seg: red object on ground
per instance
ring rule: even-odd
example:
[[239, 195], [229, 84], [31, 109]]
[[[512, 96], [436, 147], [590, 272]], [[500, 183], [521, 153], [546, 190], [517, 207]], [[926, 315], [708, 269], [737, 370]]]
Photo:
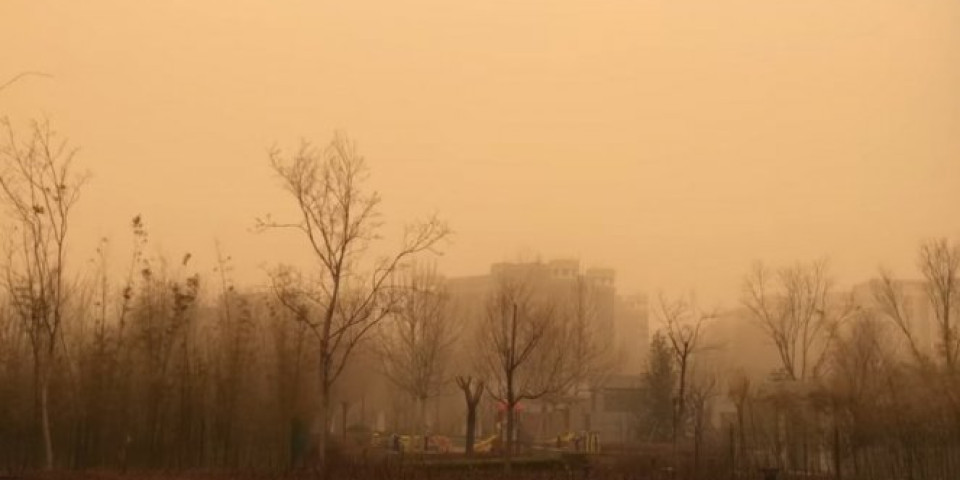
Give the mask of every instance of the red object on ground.
[[[497, 406], [497, 410], [500, 412], [504, 412], [507, 410], [507, 406], [506, 402], [498, 402]], [[524, 408], [522, 404], [521, 403], [517, 403], [514, 407], [514, 411], [516, 412], [520, 412], [524, 410]]]

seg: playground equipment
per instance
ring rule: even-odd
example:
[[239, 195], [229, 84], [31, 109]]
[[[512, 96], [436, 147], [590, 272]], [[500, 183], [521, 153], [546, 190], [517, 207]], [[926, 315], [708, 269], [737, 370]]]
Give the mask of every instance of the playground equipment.
[[417, 452], [432, 451], [442, 453], [448, 453], [452, 446], [452, 442], [448, 437], [440, 435], [430, 435], [425, 438], [421, 435], [397, 435], [391, 449], [401, 452]]
[[599, 432], [587, 432], [584, 441], [585, 441], [584, 450], [588, 453], [600, 453], [600, 439]]
[[556, 439], [556, 448], [566, 448], [570, 446], [576, 436], [575, 432], [566, 432], [566, 433], [558, 435]]
[[488, 453], [492, 451], [495, 443], [498, 438], [497, 433], [487, 438], [479, 441], [474, 444], [474, 451], [480, 453]]
[[599, 432], [591, 431], [584, 431], [580, 432], [569, 432], [557, 436], [556, 440], [557, 448], [568, 449], [579, 452], [596, 453], [600, 453], [600, 443]]
[[433, 435], [428, 437], [428, 450], [432, 450], [436, 451], [440, 453], [447, 453], [451, 450], [452, 442], [448, 437], [440, 435]]

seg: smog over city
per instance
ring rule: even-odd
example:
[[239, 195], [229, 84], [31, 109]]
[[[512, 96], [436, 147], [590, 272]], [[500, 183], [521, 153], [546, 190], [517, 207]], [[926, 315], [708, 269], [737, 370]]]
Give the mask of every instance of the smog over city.
[[960, 3], [949, 0], [705, 0], [325, 1], [4, 1], [0, 10], [0, 478], [318, 478], [917, 479], [960, 479]]

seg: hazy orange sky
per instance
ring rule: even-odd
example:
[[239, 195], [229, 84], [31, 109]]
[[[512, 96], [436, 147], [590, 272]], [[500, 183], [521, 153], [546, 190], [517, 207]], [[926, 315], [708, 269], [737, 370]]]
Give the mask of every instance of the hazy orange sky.
[[338, 127], [357, 140], [373, 169], [373, 185], [382, 193], [389, 236], [404, 221], [435, 211], [449, 220], [457, 233], [440, 265], [450, 275], [485, 273], [490, 263], [526, 253], [580, 257], [585, 264], [616, 267], [621, 290], [696, 289], [707, 302], [736, 301], [743, 272], [758, 258], [774, 263], [828, 255], [840, 282], [860, 281], [882, 263], [912, 275], [917, 242], [928, 236], [960, 237], [960, 6], [956, 0], [780, 0], [318, 1], [70, 1], [0, 0], [0, 82], [26, 69], [47, 72], [52, 78], [28, 77], [0, 93], [0, 113], [19, 123], [43, 115], [82, 149], [78, 161], [95, 174], [80, 204], [74, 247], [87, 256], [99, 236], [111, 236], [119, 252], [128, 242], [128, 219], [141, 212], [155, 241], [173, 258], [189, 250], [207, 272], [216, 237], [235, 258], [238, 277], [250, 283], [263, 281], [260, 265], [309, 258], [289, 246], [304, 246], [288, 234], [249, 234], [256, 216], [271, 212], [279, 216], [292, 207], [269, 168], [265, 150], [274, 144], [292, 149], [302, 136], [324, 144]]

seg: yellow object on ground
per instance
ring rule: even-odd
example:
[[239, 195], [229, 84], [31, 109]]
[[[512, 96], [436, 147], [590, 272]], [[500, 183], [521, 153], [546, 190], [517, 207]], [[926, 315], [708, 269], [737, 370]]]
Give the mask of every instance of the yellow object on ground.
[[474, 451], [480, 453], [486, 453], [491, 451], [495, 441], [497, 438], [497, 434], [491, 436], [486, 439], [476, 442], [474, 446]]
[[590, 453], [600, 453], [600, 439], [599, 432], [589, 432], [586, 438], [586, 451]]
[[570, 444], [574, 439], [576, 434], [573, 432], [568, 432], [557, 437], [558, 442], [558, 446], [565, 446]]

